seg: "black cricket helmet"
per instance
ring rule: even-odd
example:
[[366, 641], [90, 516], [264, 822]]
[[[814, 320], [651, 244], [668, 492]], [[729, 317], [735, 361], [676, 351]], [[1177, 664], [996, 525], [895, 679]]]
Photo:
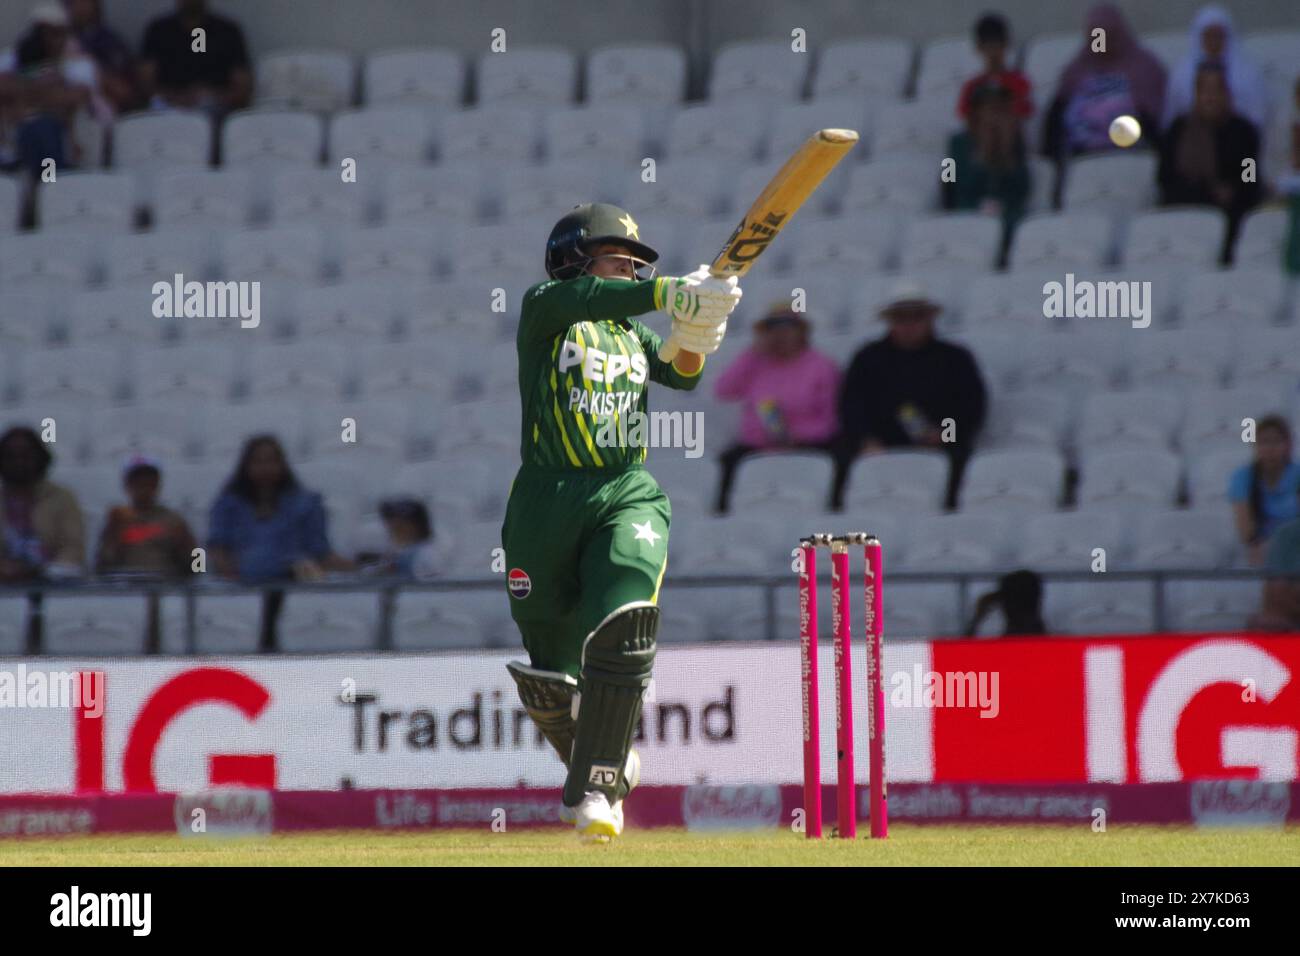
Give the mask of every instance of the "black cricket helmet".
[[611, 204], [598, 202], [578, 205], [556, 223], [547, 241], [545, 261], [547, 275], [553, 279], [568, 279], [580, 274], [586, 268], [587, 249], [602, 243], [617, 243], [627, 248], [632, 255], [650, 264], [658, 259], [658, 252], [640, 240], [637, 223], [626, 210]]

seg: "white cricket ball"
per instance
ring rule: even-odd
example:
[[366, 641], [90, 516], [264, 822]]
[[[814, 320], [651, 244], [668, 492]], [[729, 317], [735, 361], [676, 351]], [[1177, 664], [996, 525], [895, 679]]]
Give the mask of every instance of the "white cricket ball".
[[1142, 131], [1139, 122], [1135, 117], [1128, 115], [1122, 115], [1115, 118], [1109, 126], [1109, 137], [1114, 144], [1122, 148], [1127, 148], [1132, 146], [1140, 139]]

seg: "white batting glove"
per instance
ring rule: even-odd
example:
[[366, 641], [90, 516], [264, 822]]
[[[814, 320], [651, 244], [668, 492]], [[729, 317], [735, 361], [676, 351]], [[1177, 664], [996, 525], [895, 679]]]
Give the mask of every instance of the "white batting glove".
[[726, 329], [726, 318], [716, 323], [685, 323], [675, 321], [671, 332], [664, 345], [703, 355], [710, 355], [718, 350], [724, 338]]
[[697, 270], [683, 277], [664, 277], [662, 291], [663, 310], [675, 321], [724, 320], [734, 309], [742, 294], [736, 276], [720, 279], [710, 276], [707, 265], [701, 265]]

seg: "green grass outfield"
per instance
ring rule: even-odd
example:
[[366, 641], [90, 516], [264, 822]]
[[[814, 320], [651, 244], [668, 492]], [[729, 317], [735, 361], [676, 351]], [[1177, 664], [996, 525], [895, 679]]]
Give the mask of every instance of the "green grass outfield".
[[810, 841], [790, 832], [740, 832], [705, 834], [666, 829], [632, 831], [610, 845], [582, 845], [570, 831], [543, 830], [510, 832], [456, 831], [391, 833], [360, 831], [284, 834], [263, 838], [182, 838], [173, 834], [14, 839], [0, 841], [0, 866], [256, 865], [299, 866], [413, 865], [417, 866], [642, 865], [656, 866], [733, 865], [984, 866], [1134, 865], [1139, 866], [1300, 865], [1300, 826], [1279, 830], [1135, 826], [1113, 826], [1105, 833], [1094, 833], [1089, 827], [1025, 826], [1006, 827], [894, 825], [886, 842], [867, 839]]

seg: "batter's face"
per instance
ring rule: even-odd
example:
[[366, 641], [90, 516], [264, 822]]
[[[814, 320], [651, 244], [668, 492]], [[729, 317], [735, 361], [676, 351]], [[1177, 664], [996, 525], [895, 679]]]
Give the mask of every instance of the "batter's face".
[[643, 261], [632, 255], [628, 248], [615, 243], [603, 243], [593, 247], [588, 251], [591, 259], [587, 267], [588, 273], [602, 278], [635, 280], [637, 266]]

